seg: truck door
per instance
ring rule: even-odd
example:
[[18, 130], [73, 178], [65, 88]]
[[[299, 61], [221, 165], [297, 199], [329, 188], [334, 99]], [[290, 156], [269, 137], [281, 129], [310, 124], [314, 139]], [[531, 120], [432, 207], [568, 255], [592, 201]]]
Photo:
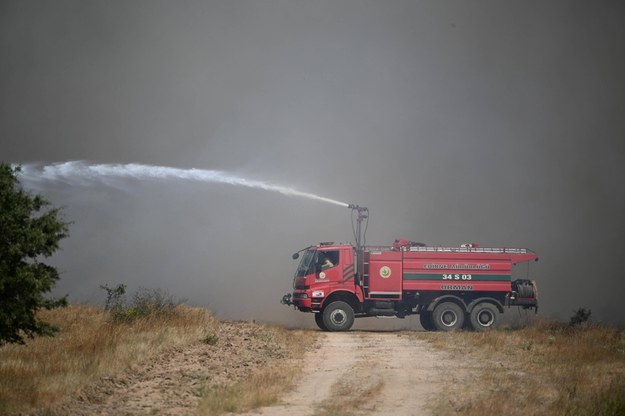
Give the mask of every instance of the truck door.
[[316, 267], [316, 281], [332, 281], [336, 282], [341, 280], [340, 260], [339, 249], [333, 249], [331, 250], [320, 250], [317, 252]]

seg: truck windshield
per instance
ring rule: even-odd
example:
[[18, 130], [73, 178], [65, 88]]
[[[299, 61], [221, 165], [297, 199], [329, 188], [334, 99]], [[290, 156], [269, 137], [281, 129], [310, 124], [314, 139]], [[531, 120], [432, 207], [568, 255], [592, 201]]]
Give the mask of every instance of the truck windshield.
[[307, 250], [304, 255], [303, 255], [296, 272], [295, 277], [303, 277], [309, 274], [314, 273], [314, 262], [316, 251], [314, 250]]

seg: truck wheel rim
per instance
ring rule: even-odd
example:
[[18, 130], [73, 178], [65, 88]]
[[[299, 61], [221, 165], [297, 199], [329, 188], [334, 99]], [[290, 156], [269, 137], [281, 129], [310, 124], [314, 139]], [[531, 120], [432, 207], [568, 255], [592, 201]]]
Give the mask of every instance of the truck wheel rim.
[[494, 322], [494, 315], [489, 311], [485, 310], [478, 313], [477, 320], [480, 325], [484, 327], [490, 327]]
[[332, 312], [330, 317], [333, 324], [337, 325], [341, 325], [345, 322], [346, 318], [345, 312], [344, 311], [339, 309]]
[[441, 321], [443, 325], [447, 327], [451, 327], [455, 325], [458, 319], [457, 315], [452, 311], [448, 310], [442, 313], [441, 317]]

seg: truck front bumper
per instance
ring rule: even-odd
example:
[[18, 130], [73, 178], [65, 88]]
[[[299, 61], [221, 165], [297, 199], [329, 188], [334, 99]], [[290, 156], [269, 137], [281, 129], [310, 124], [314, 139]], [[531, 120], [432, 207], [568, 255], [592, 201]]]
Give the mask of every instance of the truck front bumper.
[[292, 305], [301, 311], [307, 312], [312, 311], [314, 303], [318, 306], [319, 302], [313, 302], [313, 300], [305, 291], [295, 291], [293, 294], [289, 293], [283, 296], [280, 303], [287, 305]]

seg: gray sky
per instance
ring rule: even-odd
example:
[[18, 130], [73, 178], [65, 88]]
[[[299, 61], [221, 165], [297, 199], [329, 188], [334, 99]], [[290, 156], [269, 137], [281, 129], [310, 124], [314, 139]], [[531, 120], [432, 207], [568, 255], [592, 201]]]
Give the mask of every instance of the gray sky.
[[[58, 162], [77, 159], [106, 163], [140, 163], [188, 168], [219, 169], [370, 207], [369, 244], [387, 244], [399, 236], [436, 245], [454, 245], [474, 240], [484, 246], [527, 246], [542, 256], [529, 270], [539, 283], [542, 313], [567, 319], [577, 307], [590, 307], [597, 318], [625, 322], [625, 185], [625, 4], [621, 1], [481, 1], [473, 2], [429, 1], [1, 1], [0, 9], [0, 159], [9, 162]], [[329, 204], [227, 185], [168, 182], [133, 183], [127, 191], [96, 186], [74, 187], [59, 183], [42, 191], [76, 223], [54, 262], [64, 272], [58, 290], [74, 299], [101, 303], [105, 293], [97, 287], [105, 283], [168, 289], [174, 296], [211, 307], [224, 317], [299, 323], [311, 320], [276, 303], [290, 288], [295, 265], [289, 254], [314, 242], [352, 240], [348, 209]]]

